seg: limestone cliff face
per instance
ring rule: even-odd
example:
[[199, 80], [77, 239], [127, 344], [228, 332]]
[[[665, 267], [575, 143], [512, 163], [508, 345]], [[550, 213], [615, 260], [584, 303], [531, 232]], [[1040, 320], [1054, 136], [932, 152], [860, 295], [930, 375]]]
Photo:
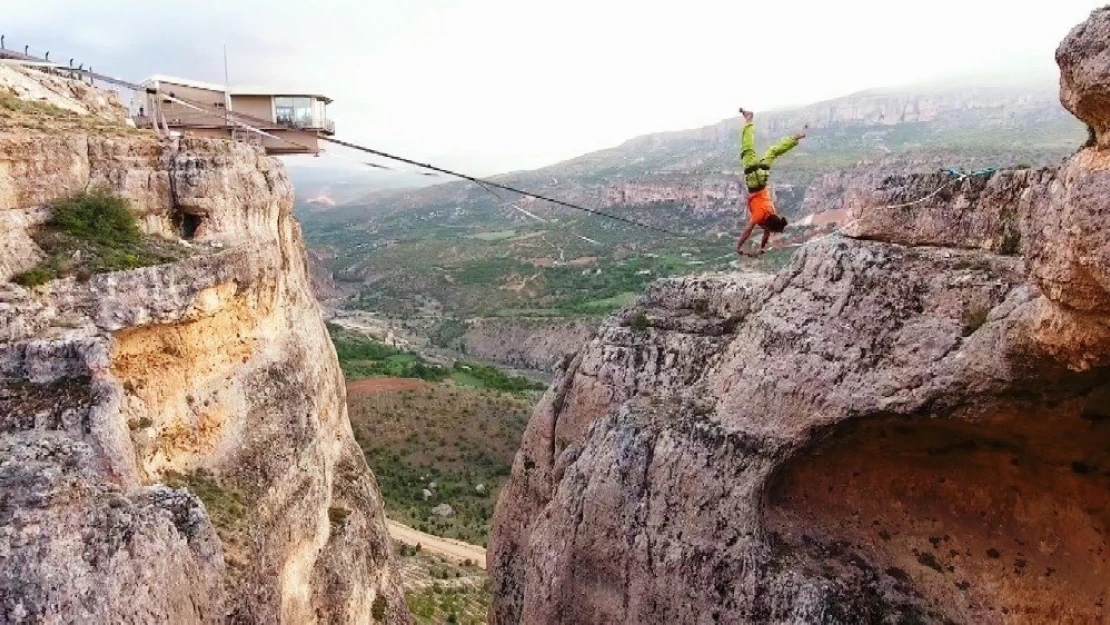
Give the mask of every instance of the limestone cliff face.
[[591, 337], [597, 325], [591, 320], [503, 319], [487, 318], [471, 320], [458, 345], [467, 355], [515, 368], [547, 372], [552, 371], [559, 362], [576, 354]]
[[[291, 215], [293, 191], [283, 166], [255, 149], [226, 142], [183, 138], [162, 140], [133, 130], [91, 131], [85, 122], [62, 129], [5, 128], [0, 137], [0, 493], [0, 621], [16, 623], [279, 623], [369, 623], [375, 599], [384, 599], [387, 622], [409, 622], [394, 570], [379, 494], [348, 424], [342, 377], [309, 281], [300, 230]], [[170, 264], [92, 276], [86, 281], [62, 278], [30, 291], [7, 281], [41, 257], [28, 231], [47, 217], [49, 201], [90, 187], [103, 185], [130, 199], [145, 232], [175, 239], [188, 235], [189, 257]]]
[[[1110, 524], [1110, 239], [1103, 226], [1110, 209], [1110, 149], [1093, 145], [1077, 153], [1056, 171], [1013, 171], [963, 183], [909, 212], [883, 208], [937, 187], [937, 175], [900, 179], [852, 199], [855, 223], [849, 237], [824, 238], [801, 249], [790, 266], [775, 276], [724, 274], [662, 281], [631, 307], [609, 321], [558, 377], [534, 415], [495, 514], [488, 559], [494, 582], [493, 623], [862, 623], [911, 622], [1006, 623], [1097, 623], [1110, 619], [1106, 593]], [[1064, 100], [1087, 122], [1100, 129], [1104, 86], [1082, 82], [1105, 72], [1089, 60], [1108, 58], [1109, 7], [1072, 33], [1060, 48]]]
[[[955, 151], [925, 154], [900, 155], [869, 162], [863, 162], [844, 170], [819, 176], [807, 187], [800, 209], [800, 215], [811, 215], [826, 211], [833, 211], [847, 208], [851, 202], [853, 194], [866, 194], [881, 186], [896, 184], [888, 179], [898, 177], [904, 178], [910, 174], [933, 171], [937, 172], [955, 166], [967, 171], [998, 166], [999, 160], [980, 156], [969, 156]], [[1034, 168], [1057, 165], [1058, 160], [1041, 158], [1020, 165]], [[924, 197], [934, 189], [929, 189], [916, 198]]]
[[604, 206], [637, 206], [663, 202], [681, 203], [690, 209], [694, 215], [728, 212], [735, 213], [748, 196], [738, 176], [681, 177], [669, 180], [663, 177], [658, 177], [648, 180], [621, 182], [602, 190], [602, 201]]

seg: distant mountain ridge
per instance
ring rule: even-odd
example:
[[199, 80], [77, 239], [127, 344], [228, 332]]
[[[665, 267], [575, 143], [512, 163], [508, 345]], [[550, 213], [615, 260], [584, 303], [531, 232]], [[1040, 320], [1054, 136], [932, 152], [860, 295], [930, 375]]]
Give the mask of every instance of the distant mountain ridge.
[[[604, 312], [658, 277], [716, 268], [732, 260], [733, 241], [746, 220], [745, 191], [739, 172], [739, 118], [731, 118], [700, 128], [651, 134], [543, 168], [494, 176], [493, 180], [543, 195], [629, 217], [687, 235], [675, 238], [547, 203], [461, 181], [414, 189], [378, 191], [329, 209], [300, 204], [298, 213], [310, 245], [317, 249], [354, 307], [410, 313], [512, 316], [578, 315]], [[1036, 167], [1056, 164], [1086, 140], [1086, 129], [1059, 105], [1051, 80], [1030, 85], [925, 87], [864, 92], [795, 109], [757, 114], [757, 148], [809, 124], [809, 138], [775, 164], [773, 184], [777, 207], [792, 223], [828, 225], [841, 219], [844, 197], [856, 189], [874, 188], [890, 177], [954, 167]], [[813, 236], [815, 229], [791, 228], [777, 242], [785, 246]], [[766, 262], [772, 271], [790, 255], [786, 249]]]
[[[808, 125], [811, 137], [780, 163], [775, 182], [789, 193], [782, 207], [787, 213], [799, 211], [807, 194], [799, 191], [825, 175], [871, 163], [884, 170], [915, 164], [966, 166], [988, 162], [1001, 166], [1053, 164], [1083, 142], [1084, 128], [1059, 104], [1054, 81], [1045, 80], [1030, 84], [999, 86], [929, 86], [871, 90], [794, 109], [757, 114], [760, 145]], [[539, 169], [505, 174], [491, 179], [575, 201], [592, 202], [611, 207], [662, 197], [683, 198], [699, 211], [717, 203], [721, 209], [736, 208], [739, 119], [730, 118], [705, 127], [648, 134], [628, 140], [622, 144]], [[498, 200], [468, 182], [455, 182], [414, 190], [378, 191], [348, 202], [351, 207], [373, 208], [375, 213], [456, 205], [496, 204]], [[529, 211], [565, 211], [525, 200]], [[719, 191], [729, 178], [736, 191]], [[630, 193], [631, 185], [646, 192]], [[705, 186], [704, 192], [690, 189]]]

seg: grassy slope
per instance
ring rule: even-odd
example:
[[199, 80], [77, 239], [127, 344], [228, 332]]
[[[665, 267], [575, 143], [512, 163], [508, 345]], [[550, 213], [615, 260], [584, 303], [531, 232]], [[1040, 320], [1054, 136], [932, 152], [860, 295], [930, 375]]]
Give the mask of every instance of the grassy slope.
[[[487, 241], [469, 238], [447, 228], [427, 226], [418, 216], [404, 214], [392, 217], [372, 236], [373, 240], [393, 242], [373, 249], [356, 247], [368, 238], [344, 224], [305, 222], [311, 245], [347, 250], [333, 262], [339, 279], [357, 280], [373, 276], [373, 284], [353, 287], [360, 293], [348, 306], [398, 315], [436, 311], [457, 316], [535, 316], [558, 317], [593, 316], [611, 313], [659, 278], [696, 272], [726, 269], [735, 258], [733, 236], [713, 234], [723, 230], [719, 224], [689, 220], [668, 225], [702, 231], [685, 239], [654, 235], [594, 217], [566, 218], [557, 223], [519, 224], [514, 237]], [[679, 206], [662, 205], [640, 209], [640, 213], [682, 215]], [[472, 228], [482, 228], [487, 221], [504, 217], [475, 215]], [[552, 266], [560, 258], [579, 261]], [[746, 261], [756, 267], [767, 268], [766, 262]], [[582, 240], [578, 235], [588, 236], [599, 244]], [[740, 227], [739, 213], [734, 225]]]
[[[349, 414], [354, 433], [377, 477], [390, 517], [423, 531], [484, 546], [497, 494], [505, 481], [532, 408], [542, 385], [479, 363], [459, 363], [447, 368], [428, 363], [420, 355], [395, 349], [365, 336], [333, 326], [329, 327], [344, 373], [349, 380], [385, 375], [429, 381], [424, 389], [364, 392], [354, 385], [348, 391]], [[445, 502], [455, 510], [452, 517], [433, 516], [432, 509]]]
[[491, 588], [486, 572], [474, 566], [460, 566], [441, 558], [423, 553], [401, 545], [397, 548], [401, 555], [401, 575], [407, 603], [417, 625], [438, 625], [442, 623], [457, 623], [461, 625], [484, 625], [487, 621], [487, 614], [491, 596]]
[[[481, 545], [486, 544], [490, 520], [499, 490], [507, 477], [534, 402], [535, 397], [441, 384], [421, 389], [377, 393], [369, 395], [351, 394], [348, 398], [350, 418], [356, 437], [376, 475], [390, 517], [425, 532]], [[432, 515], [431, 509], [443, 503], [449, 504], [455, 513], [451, 518]], [[425, 489], [433, 494], [426, 500], [422, 493]]]

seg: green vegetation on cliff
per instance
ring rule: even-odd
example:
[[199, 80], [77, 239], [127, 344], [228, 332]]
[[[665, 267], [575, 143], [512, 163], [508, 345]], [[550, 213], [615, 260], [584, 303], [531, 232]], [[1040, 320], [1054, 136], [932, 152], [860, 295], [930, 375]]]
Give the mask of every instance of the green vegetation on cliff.
[[12, 281], [28, 287], [39, 286], [57, 278], [73, 276], [83, 280], [94, 274], [144, 267], [178, 260], [186, 255], [185, 249], [173, 242], [155, 237], [144, 237], [139, 230], [138, 222], [127, 200], [104, 189], [95, 189], [56, 201], [51, 206], [51, 218], [34, 233], [34, 240], [48, 256], [35, 267], [14, 277]]

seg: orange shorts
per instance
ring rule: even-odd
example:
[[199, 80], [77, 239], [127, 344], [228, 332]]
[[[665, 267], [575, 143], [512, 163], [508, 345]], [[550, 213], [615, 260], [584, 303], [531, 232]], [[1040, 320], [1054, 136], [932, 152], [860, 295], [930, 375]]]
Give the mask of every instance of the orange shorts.
[[770, 193], [770, 189], [767, 188], [750, 194], [748, 203], [750, 216], [753, 222], [762, 226], [769, 217], [776, 214], [773, 202]]

